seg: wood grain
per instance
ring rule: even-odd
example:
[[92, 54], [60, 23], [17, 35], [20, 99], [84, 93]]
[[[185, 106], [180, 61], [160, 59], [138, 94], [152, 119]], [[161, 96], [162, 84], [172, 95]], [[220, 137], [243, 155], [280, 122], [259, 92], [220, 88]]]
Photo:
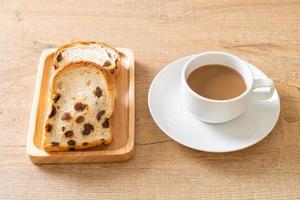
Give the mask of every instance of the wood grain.
[[[97, 198], [110, 199], [300, 199], [300, 71], [300, 2], [296, 0], [269, 0], [265, 1], [255, 0], [211, 0], [171, 1], [163, 0], [149, 1], [143, 0], [101, 1], [57, 1], [13, 1], [3, 0], [0, 5], [0, 92], [0, 126], [1, 130], [0, 151], [0, 199], [93, 199]], [[83, 164], [34, 166], [26, 155], [25, 144], [39, 56], [43, 49], [74, 40], [103, 40], [114, 46], [131, 48], [134, 52], [136, 63], [136, 147], [133, 159], [124, 163], [102, 164]], [[195, 151], [182, 146], [172, 141], [154, 124], [147, 107], [147, 93], [152, 79], [166, 64], [178, 58], [207, 50], [218, 50], [230, 52], [256, 65], [275, 81], [281, 100], [281, 115], [276, 127], [268, 137], [253, 147], [235, 153], [214, 154]]]
[[132, 157], [134, 148], [134, 121], [135, 117], [134, 106], [134, 92], [135, 88], [134, 81], [134, 58], [133, 53], [130, 49], [122, 48], [117, 48], [121, 55], [120, 69], [120, 73], [117, 78], [115, 86], [118, 92], [115, 102], [115, 110], [110, 120], [112, 127], [113, 140], [109, 146], [101, 146], [86, 150], [81, 151], [63, 152], [54, 152], [48, 153], [43, 150], [43, 143], [45, 135], [44, 128], [47, 115], [49, 111], [49, 102], [51, 78], [52, 78], [55, 72], [53, 66], [53, 56], [56, 49], [53, 48], [44, 50], [41, 55], [38, 67], [37, 80], [35, 84], [33, 106], [30, 117], [29, 128], [27, 138], [27, 153], [32, 161], [37, 164], [56, 163], [88, 163], [125, 161]]

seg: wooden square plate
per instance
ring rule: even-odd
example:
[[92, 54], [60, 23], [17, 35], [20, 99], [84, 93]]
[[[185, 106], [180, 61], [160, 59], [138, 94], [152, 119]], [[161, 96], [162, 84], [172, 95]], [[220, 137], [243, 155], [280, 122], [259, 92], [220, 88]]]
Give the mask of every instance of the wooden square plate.
[[53, 56], [56, 49], [48, 49], [43, 51], [41, 55], [38, 70], [33, 103], [27, 139], [27, 153], [30, 157], [33, 163], [39, 164], [54, 163], [83, 163], [106, 162], [115, 162], [129, 160], [133, 154], [134, 144], [134, 121], [135, 117], [134, 104], [134, 58], [133, 53], [130, 49], [124, 48], [116, 48], [121, 54], [121, 68], [120, 73], [117, 79], [117, 84], [118, 93], [115, 110], [110, 122], [113, 128], [113, 140], [111, 144], [105, 147], [101, 146], [87, 150], [62, 152], [53, 152], [49, 153], [44, 151], [42, 145], [44, 134], [45, 119], [48, 109], [49, 90], [50, 76], [54, 73], [53, 64]]

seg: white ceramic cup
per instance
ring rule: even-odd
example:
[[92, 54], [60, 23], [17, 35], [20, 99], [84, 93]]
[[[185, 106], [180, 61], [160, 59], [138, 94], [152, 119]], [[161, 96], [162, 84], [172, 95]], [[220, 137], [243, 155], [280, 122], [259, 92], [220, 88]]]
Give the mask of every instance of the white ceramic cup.
[[[184, 66], [182, 74], [181, 94], [184, 106], [195, 116], [202, 121], [210, 123], [223, 123], [233, 119], [239, 116], [244, 112], [249, 101], [267, 99], [273, 96], [274, 88], [274, 84], [272, 80], [268, 79], [255, 79], [251, 70], [247, 63], [236, 56], [224, 52], [212, 51], [210, 52], [206, 52], [193, 56]], [[211, 64], [218, 64], [227, 66], [232, 68], [241, 74], [243, 78], [247, 88], [241, 95], [231, 99], [225, 100], [217, 100], [209, 99], [198, 94], [191, 89], [187, 82], [187, 79], [191, 72], [204, 65], [208, 65]], [[255, 90], [258, 88], [269, 88], [269, 90]]]

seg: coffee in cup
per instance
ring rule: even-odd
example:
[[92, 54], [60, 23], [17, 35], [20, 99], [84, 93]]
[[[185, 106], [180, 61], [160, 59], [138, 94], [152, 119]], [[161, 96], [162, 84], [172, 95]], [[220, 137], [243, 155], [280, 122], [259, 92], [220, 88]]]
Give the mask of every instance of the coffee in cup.
[[[194, 56], [184, 65], [182, 73], [181, 90], [181, 96], [183, 104], [187, 110], [200, 120], [211, 123], [222, 123], [233, 119], [241, 115], [246, 110], [247, 104], [251, 101], [269, 99], [273, 94], [275, 88], [272, 79], [258, 79], [254, 77], [248, 63], [237, 57], [228, 53], [214, 51], [212, 52], [206, 52]], [[269, 90], [257, 91], [256, 88], [265, 88]]]
[[191, 89], [201, 96], [211, 99], [220, 100], [224, 100], [233, 98], [239, 96], [246, 91], [246, 86], [242, 76], [238, 72], [231, 68], [224, 65], [214, 64], [205, 65], [198, 68], [191, 72], [187, 79], [187, 82]]

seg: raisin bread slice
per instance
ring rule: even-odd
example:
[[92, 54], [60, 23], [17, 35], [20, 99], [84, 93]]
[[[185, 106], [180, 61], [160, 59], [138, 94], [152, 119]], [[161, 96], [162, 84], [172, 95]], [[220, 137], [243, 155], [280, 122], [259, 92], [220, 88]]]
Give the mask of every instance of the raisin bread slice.
[[88, 148], [101, 144], [109, 144], [112, 139], [112, 132], [109, 120], [114, 110], [114, 102], [113, 89], [111, 85], [110, 77], [105, 70], [104, 70], [95, 63], [80, 61], [81, 62], [72, 63], [57, 71], [52, 80], [51, 90], [52, 96], [49, 115], [46, 120], [45, 127], [44, 149], [47, 151], [62, 151]]
[[104, 43], [100, 42], [93, 42], [80, 41], [76, 42], [70, 43], [59, 47], [55, 53], [54, 60], [54, 68], [58, 69], [72, 62], [81, 61], [86, 61], [93, 62], [101, 66], [107, 70], [109, 70], [111, 74], [118, 74], [119, 65], [120, 61], [120, 55], [118, 51], [112, 47]]

